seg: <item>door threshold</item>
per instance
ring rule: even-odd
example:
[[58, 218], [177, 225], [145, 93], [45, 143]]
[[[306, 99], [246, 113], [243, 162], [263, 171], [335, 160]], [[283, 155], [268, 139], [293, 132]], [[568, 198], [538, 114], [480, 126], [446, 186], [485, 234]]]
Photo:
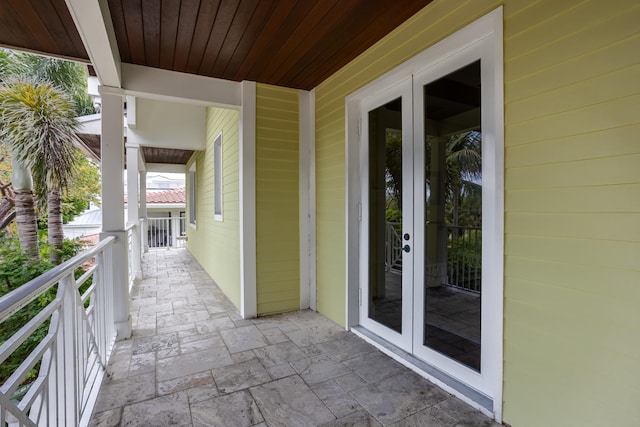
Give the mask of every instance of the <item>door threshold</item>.
[[461, 399], [466, 403], [479, 410], [488, 416], [494, 417], [493, 408], [493, 400], [492, 398], [462, 382], [439, 369], [419, 359], [407, 352], [374, 334], [360, 325], [349, 328], [352, 332], [395, 360], [432, 382], [446, 391]]

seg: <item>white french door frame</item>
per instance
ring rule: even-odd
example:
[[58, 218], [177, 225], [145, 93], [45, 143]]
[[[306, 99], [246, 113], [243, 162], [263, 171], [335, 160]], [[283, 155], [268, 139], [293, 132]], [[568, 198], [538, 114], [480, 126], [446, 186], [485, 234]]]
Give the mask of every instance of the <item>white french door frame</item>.
[[[363, 226], [369, 225], [369, 188], [368, 184], [369, 174], [369, 149], [368, 133], [369, 126], [368, 113], [373, 110], [401, 97], [402, 145], [402, 186], [403, 220], [402, 234], [413, 236], [413, 187], [412, 170], [413, 158], [412, 153], [413, 127], [412, 123], [413, 119], [412, 80], [410, 76], [362, 101], [360, 120], [360, 164], [361, 200], [362, 222]], [[384, 339], [405, 350], [411, 349], [413, 330], [412, 326], [413, 322], [412, 310], [402, 310], [402, 333], [397, 332], [369, 318], [368, 310], [369, 306], [369, 238], [368, 233], [360, 233], [360, 246], [361, 250], [360, 263], [360, 288], [362, 293], [360, 309], [360, 324]], [[413, 276], [404, 272], [413, 272], [413, 256], [406, 256], [403, 251], [402, 297], [403, 305], [405, 301], [411, 301], [413, 294]], [[406, 242], [413, 247], [413, 238]]]
[[[503, 13], [500, 7], [456, 32], [348, 96], [345, 101], [346, 123], [346, 145], [347, 187], [346, 202], [347, 300], [346, 309], [347, 327], [360, 325], [386, 340], [384, 335], [362, 323], [362, 310], [368, 302], [363, 294], [361, 306], [359, 300], [367, 271], [368, 241], [362, 228], [368, 185], [362, 185], [368, 166], [361, 152], [367, 148], [363, 136], [365, 128], [361, 118], [372, 99], [408, 79], [415, 79], [417, 85], [425, 81], [432, 81], [476, 60], [481, 59], [482, 111], [481, 116], [483, 163], [483, 199], [482, 322], [481, 338], [482, 342], [481, 374], [455, 361], [422, 346], [415, 337], [411, 346], [416, 356], [491, 399], [493, 403], [491, 412], [499, 422], [502, 418], [503, 345], [504, 173], [504, 101], [503, 66]], [[417, 211], [412, 232], [412, 254], [419, 259], [415, 237], [425, 232]], [[414, 312], [423, 312], [424, 290], [411, 295]], [[421, 140], [423, 133], [422, 120], [412, 119], [413, 133], [408, 140]], [[425, 376], [467, 401], [468, 397], [424, 372]], [[423, 99], [412, 90], [413, 106], [412, 111], [422, 111]], [[423, 144], [415, 144], [413, 156], [416, 161], [425, 158], [419, 147]], [[424, 266], [417, 261], [413, 269], [416, 277], [424, 273]], [[403, 147], [405, 140], [403, 127]]]

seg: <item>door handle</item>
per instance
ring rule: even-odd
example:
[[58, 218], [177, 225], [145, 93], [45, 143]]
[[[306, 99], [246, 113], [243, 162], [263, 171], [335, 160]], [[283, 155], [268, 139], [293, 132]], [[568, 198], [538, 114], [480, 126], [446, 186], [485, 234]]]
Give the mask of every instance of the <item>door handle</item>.
[[409, 251], [410, 253], [410, 247], [407, 243], [402, 249], [403, 251], [408, 253]]

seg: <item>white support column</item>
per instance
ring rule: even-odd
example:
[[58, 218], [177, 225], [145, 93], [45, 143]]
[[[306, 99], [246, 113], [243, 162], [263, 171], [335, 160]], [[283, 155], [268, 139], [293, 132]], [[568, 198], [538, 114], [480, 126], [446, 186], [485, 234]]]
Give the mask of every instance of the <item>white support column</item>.
[[301, 91], [299, 93], [299, 190], [300, 278], [300, 309], [310, 308], [316, 311], [316, 215], [315, 210], [316, 206], [315, 197], [315, 91]]
[[240, 118], [240, 147], [239, 151], [240, 199], [240, 251], [241, 285], [241, 314], [244, 319], [256, 317], [257, 313], [256, 278], [256, 180], [256, 86], [256, 82], [242, 81], [242, 88]]
[[141, 232], [142, 236], [142, 243], [144, 252], [148, 252], [148, 236], [147, 215], [146, 192], [146, 171], [139, 171], [140, 196], [139, 213], [139, 217], [143, 219], [143, 224]]
[[132, 236], [132, 250], [130, 256], [132, 257], [131, 264], [134, 276], [137, 280], [142, 280], [141, 257], [141, 235], [139, 227], [139, 185], [138, 180], [139, 172], [138, 163], [140, 147], [136, 144], [132, 144], [126, 143], [127, 173], [127, 225], [134, 225]]
[[112, 234], [116, 239], [113, 249], [113, 264], [112, 268], [114, 324], [117, 332], [116, 339], [120, 340], [129, 338], [131, 334], [130, 306], [128, 284], [128, 248], [127, 235], [124, 225], [124, 185], [123, 178], [124, 164], [123, 143], [124, 139], [123, 116], [123, 91], [120, 89], [101, 86], [100, 91], [102, 102], [101, 168], [102, 172], [102, 202], [103, 210], [101, 239]]
[[171, 246], [175, 249], [178, 245], [178, 237], [180, 233], [180, 225], [179, 221], [180, 219], [175, 212], [170, 212], [171, 218]]

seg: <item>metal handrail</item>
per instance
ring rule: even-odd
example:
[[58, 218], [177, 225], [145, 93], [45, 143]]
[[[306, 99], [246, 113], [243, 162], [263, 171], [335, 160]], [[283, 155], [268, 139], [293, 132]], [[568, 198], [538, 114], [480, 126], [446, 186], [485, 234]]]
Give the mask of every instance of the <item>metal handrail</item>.
[[[113, 266], [113, 249], [116, 237], [108, 236], [98, 244], [0, 298], [0, 323], [57, 284], [56, 297], [0, 346], [0, 360], [5, 361], [39, 328], [47, 325], [47, 334], [24, 359], [0, 386], [0, 425], [21, 426], [52, 425], [88, 425], [116, 336], [114, 317], [114, 288], [110, 273]], [[76, 280], [73, 273], [92, 258], [95, 263]], [[26, 384], [29, 374], [35, 367], [38, 371], [37, 377], [32, 383]], [[84, 284], [87, 288], [81, 294], [80, 289]]]
[[56, 283], [63, 277], [68, 274], [69, 269], [74, 269], [90, 259], [103, 250], [103, 248], [115, 241], [115, 237], [109, 236], [100, 242], [95, 246], [81, 253], [61, 264], [35, 278], [16, 289], [0, 297], [0, 323], [23, 307], [36, 297], [44, 292]]

